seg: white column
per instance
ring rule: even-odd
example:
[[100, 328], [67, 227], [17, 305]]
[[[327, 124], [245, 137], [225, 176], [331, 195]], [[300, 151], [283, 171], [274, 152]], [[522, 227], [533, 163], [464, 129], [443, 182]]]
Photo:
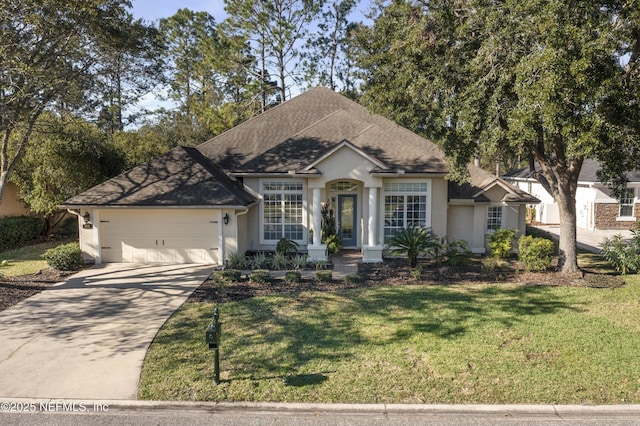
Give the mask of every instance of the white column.
[[373, 187], [368, 187], [369, 197], [369, 206], [368, 231], [368, 245], [372, 246], [376, 245], [377, 241], [376, 235], [377, 231], [377, 214], [378, 216], [377, 188]]
[[368, 232], [367, 245], [365, 245], [363, 252], [363, 263], [377, 263], [382, 262], [382, 256], [383, 246], [378, 243], [377, 233], [378, 227], [377, 219], [378, 217], [378, 187], [368, 187], [369, 204], [368, 205]]
[[313, 222], [313, 242], [307, 246], [308, 256], [309, 260], [326, 262], [328, 258], [326, 245], [321, 244], [321, 229], [322, 225], [321, 208], [321, 188], [313, 188], [312, 204]]
[[321, 205], [320, 188], [313, 188], [313, 237], [313, 245], [318, 247], [321, 243]]

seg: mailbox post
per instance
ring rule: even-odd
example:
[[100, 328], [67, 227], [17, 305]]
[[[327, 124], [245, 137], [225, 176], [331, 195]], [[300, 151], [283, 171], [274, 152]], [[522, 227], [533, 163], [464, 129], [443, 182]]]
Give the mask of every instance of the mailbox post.
[[221, 323], [217, 320], [219, 320], [219, 311], [217, 305], [214, 310], [214, 318], [207, 328], [205, 334], [206, 343], [208, 344], [210, 349], [213, 349], [214, 353], [214, 381], [217, 385], [220, 383], [219, 360], [219, 347], [221, 331]]

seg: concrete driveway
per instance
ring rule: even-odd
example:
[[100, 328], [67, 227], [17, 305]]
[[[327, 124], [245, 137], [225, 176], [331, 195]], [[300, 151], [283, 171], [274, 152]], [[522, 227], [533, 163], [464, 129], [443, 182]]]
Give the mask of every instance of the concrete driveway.
[[146, 352], [156, 333], [168, 318], [207, 277], [213, 267], [204, 265], [171, 265], [105, 264], [79, 272], [66, 282], [52, 287], [0, 313], [0, 397], [111, 399], [136, 399], [140, 372]]
[[[577, 247], [590, 252], [600, 254], [600, 243], [606, 238], [610, 238], [620, 233], [625, 240], [631, 239], [633, 235], [630, 230], [596, 230], [592, 231], [577, 227]], [[535, 227], [548, 232], [559, 238], [560, 229], [559, 225], [536, 225]]]

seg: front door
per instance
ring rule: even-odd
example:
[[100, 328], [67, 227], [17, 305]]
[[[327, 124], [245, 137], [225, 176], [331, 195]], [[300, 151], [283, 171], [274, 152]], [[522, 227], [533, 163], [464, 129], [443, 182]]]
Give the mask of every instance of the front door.
[[357, 196], [353, 194], [345, 195], [340, 194], [338, 197], [338, 235], [341, 239], [344, 247], [357, 247]]

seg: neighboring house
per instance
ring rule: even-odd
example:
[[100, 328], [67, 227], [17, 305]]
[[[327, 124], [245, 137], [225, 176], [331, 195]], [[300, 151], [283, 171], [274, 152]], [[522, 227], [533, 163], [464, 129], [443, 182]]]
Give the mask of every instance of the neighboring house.
[[326, 88], [315, 88], [194, 148], [178, 147], [150, 161], [66, 201], [63, 206], [79, 215], [81, 247], [86, 257], [96, 262], [174, 262], [223, 263], [230, 253], [251, 250], [273, 250], [282, 237], [295, 241], [314, 260], [327, 260], [326, 246], [321, 242], [321, 208], [329, 201], [337, 222], [337, 230], [345, 246], [361, 250], [364, 262], [381, 262], [385, 243], [396, 230], [412, 225], [432, 228], [434, 232], [451, 240], [465, 239], [475, 253], [485, 253], [487, 232], [498, 226], [525, 230], [526, 203], [537, 203], [537, 199], [477, 167], [470, 165], [471, 183], [458, 185], [445, 180], [448, 170], [443, 152], [435, 144], [380, 116], [369, 113], [364, 107]]
[[19, 190], [13, 182], [8, 182], [0, 206], [0, 217], [15, 216], [23, 216], [32, 214], [19, 197]]
[[[631, 172], [627, 174], [628, 182], [624, 196], [619, 200], [614, 197], [609, 189], [598, 180], [597, 173], [599, 166], [598, 161], [586, 159], [583, 164], [578, 180], [578, 185], [576, 193], [576, 221], [578, 227], [589, 230], [600, 230], [633, 229], [640, 216], [640, 171]], [[503, 176], [504, 179], [539, 198], [541, 202], [535, 208], [535, 221], [544, 224], [559, 224], [559, 218], [558, 207], [553, 198], [532, 175], [528, 167]]]

